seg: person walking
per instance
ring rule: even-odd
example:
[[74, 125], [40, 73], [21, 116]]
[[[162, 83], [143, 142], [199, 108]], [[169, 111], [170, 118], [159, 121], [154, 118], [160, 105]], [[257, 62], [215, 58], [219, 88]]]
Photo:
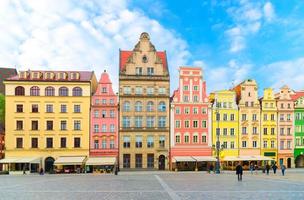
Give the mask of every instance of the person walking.
[[285, 176], [285, 172], [286, 168], [284, 164], [282, 164], [281, 167], [282, 175]]
[[254, 169], [254, 164], [252, 162], [250, 165], [250, 171], [252, 175], [254, 173], [252, 172], [256, 169]]
[[272, 167], [273, 169], [274, 174], [276, 174], [277, 166], [275, 162]]
[[236, 173], [238, 177], [238, 181], [242, 181], [243, 169], [240, 163], [238, 163], [238, 165], [236, 167]]
[[213, 172], [214, 168], [213, 164], [212, 163], [209, 167], [209, 173]]
[[267, 162], [266, 169], [266, 174], [269, 175], [270, 166]]
[[258, 172], [258, 165], [256, 163], [255, 168], [255, 173], [257, 176]]

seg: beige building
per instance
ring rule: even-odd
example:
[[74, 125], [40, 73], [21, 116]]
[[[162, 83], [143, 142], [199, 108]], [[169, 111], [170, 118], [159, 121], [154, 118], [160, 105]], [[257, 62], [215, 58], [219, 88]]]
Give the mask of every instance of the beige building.
[[119, 130], [120, 144], [120, 169], [155, 169], [164, 170], [169, 168], [169, 115], [169, 107], [170, 81], [166, 55], [166, 51], [156, 51], [154, 46], [150, 41], [150, 36], [146, 33], [140, 34], [140, 40], [135, 46], [133, 51], [120, 51], [119, 89], [120, 109], [120, 126]]

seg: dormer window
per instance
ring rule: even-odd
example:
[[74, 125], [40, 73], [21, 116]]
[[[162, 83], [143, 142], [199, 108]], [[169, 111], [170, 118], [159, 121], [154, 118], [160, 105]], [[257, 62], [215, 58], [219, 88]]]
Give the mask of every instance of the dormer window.
[[79, 79], [79, 73], [70, 73], [70, 79]]
[[148, 59], [146, 55], [145, 54], [142, 58], [142, 62], [145, 63], [149, 62], [148, 61]]
[[40, 78], [40, 72], [33, 72], [32, 74], [32, 78], [36, 79]]
[[27, 72], [25, 71], [19, 73], [19, 78], [25, 78], [23, 79], [27, 78]]
[[142, 67], [136, 67], [136, 75], [142, 75]]
[[47, 72], [44, 74], [44, 78], [47, 79], [52, 79], [53, 77], [53, 73], [49, 72]]
[[154, 75], [154, 68], [152, 67], [148, 67], [147, 69], [147, 73], [150, 77], [150, 75]]
[[107, 88], [106, 87], [102, 87], [102, 93], [107, 93]]
[[57, 73], [59, 74], [57, 75], [59, 79], [65, 79], [66, 78], [66, 74], [63, 72], [59, 72], [61, 73]]

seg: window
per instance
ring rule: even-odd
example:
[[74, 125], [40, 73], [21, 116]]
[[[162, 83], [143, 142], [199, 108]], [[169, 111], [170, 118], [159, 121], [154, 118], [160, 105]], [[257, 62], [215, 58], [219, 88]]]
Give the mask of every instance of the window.
[[140, 95], [144, 92], [141, 91], [143, 91], [142, 88], [143, 87], [136, 87], [135, 89], [135, 93], [136, 95]]
[[198, 108], [194, 107], [196, 108], [193, 108], [193, 114], [198, 114]]
[[193, 120], [193, 128], [198, 128], [198, 121], [197, 120]]
[[51, 87], [49, 86], [45, 88], [45, 96], [55, 96], [55, 91], [54, 87]]
[[271, 128], [271, 135], [274, 135], [275, 133], [275, 128]]
[[68, 96], [68, 88], [66, 87], [60, 87], [59, 90], [59, 96]]
[[107, 132], [107, 125], [106, 124], [102, 124], [102, 132]]
[[32, 113], [38, 113], [39, 112], [38, 109], [38, 104], [32, 104]]
[[142, 154], [135, 154], [135, 167], [138, 168], [142, 168]]
[[49, 104], [47, 104], [46, 107], [46, 112], [49, 113], [53, 113], [53, 105]]
[[136, 140], [135, 145], [136, 148], [142, 148], [142, 136], [136, 136]]
[[267, 114], [264, 114], [264, 120], [267, 121]]
[[291, 128], [287, 128], [287, 135], [291, 135]]
[[263, 147], [266, 148], [267, 148], [268, 141], [267, 143], [267, 141], [263, 141]]
[[150, 128], [154, 127], [154, 117], [152, 116], [147, 116], [146, 119], [146, 124], [148, 128]]
[[280, 128], [280, 135], [284, 135], [284, 128]]
[[72, 95], [75, 96], [82, 96], [82, 89], [79, 87], [74, 87], [72, 91]]
[[220, 121], [220, 113], [216, 113], [216, 121]]
[[223, 148], [226, 149], [227, 149], [227, 142], [225, 140], [223, 143]]
[[194, 102], [198, 102], [199, 100], [198, 101], [198, 96], [196, 95], [194, 95], [193, 100]]
[[198, 137], [199, 136], [195, 135], [193, 137], [193, 143], [198, 143]]
[[220, 135], [220, 128], [216, 128], [216, 135]]
[[123, 154], [123, 168], [130, 168], [130, 154]]
[[223, 135], [226, 136], [227, 136], [227, 128], [223, 128]]
[[160, 148], [164, 148], [165, 146], [165, 136], [160, 136], [159, 139], [159, 146]]
[[283, 150], [284, 148], [284, 141], [282, 139], [280, 142], [280, 149]]
[[98, 133], [99, 131], [99, 125], [98, 124], [94, 124], [94, 133]]
[[193, 86], [194, 91], [198, 91], [198, 86], [196, 85]]
[[102, 110], [102, 116], [101, 114], [102, 118], [106, 118], [106, 110]]
[[30, 96], [40, 96], [40, 88], [36, 86], [34, 86], [30, 88]]
[[287, 149], [291, 149], [291, 141], [289, 139], [287, 142]]
[[183, 88], [184, 91], [188, 91], [189, 90], [189, 86], [188, 85], [184, 85]]
[[17, 104], [16, 107], [16, 112], [21, 113], [23, 112], [23, 105], [21, 104]]
[[53, 148], [53, 138], [46, 138], [46, 148]]
[[234, 141], [231, 141], [230, 146], [231, 149], [234, 149], [235, 148]]
[[99, 147], [99, 141], [98, 140], [94, 140], [94, 149], [98, 149]]
[[227, 118], [227, 114], [223, 114], [223, 121], [227, 121], [228, 117]]
[[129, 128], [130, 126], [130, 117], [124, 116], [123, 117], [123, 128]]
[[267, 128], [264, 128], [263, 131], [264, 135], [267, 135]]
[[66, 148], [66, 137], [61, 137], [60, 140], [60, 147], [62, 148]]
[[166, 110], [166, 106], [165, 102], [161, 101], [158, 106], [158, 111], [163, 112], [167, 111]]
[[230, 114], [230, 120], [233, 121], [234, 121], [235, 117], [234, 118], [234, 114]]
[[80, 105], [74, 105], [74, 113], [80, 113], [81, 111]]
[[107, 101], [106, 99], [102, 99], [102, 104], [105, 105], [106, 105]]
[[75, 137], [74, 140], [74, 148], [80, 148], [81, 144], [81, 139], [79, 137]]
[[38, 121], [37, 120], [33, 120], [31, 123], [32, 128], [31, 126], [32, 130], [38, 130]]
[[135, 116], [135, 127], [137, 128], [141, 128], [143, 123], [142, 122], [142, 116]]
[[128, 112], [130, 111], [130, 102], [129, 101], [125, 101], [123, 104], [123, 111]]
[[190, 128], [190, 121], [189, 120], [185, 120], [184, 123], [184, 127], [186, 128]]
[[16, 130], [23, 130], [23, 121], [19, 120], [17, 120], [16, 123]]
[[24, 87], [20, 86], [19, 86], [15, 88], [15, 95], [18, 96], [24, 96], [25, 95], [25, 91]]
[[151, 101], [150, 100], [147, 104], [147, 111], [150, 112], [154, 111], [154, 103]]
[[113, 133], [115, 132], [115, 125], [114, 124], [110, 124], [110, 132]]
[[230, 128], [230, 135], [233, 136], [235, 135], [235, 129], [234, 128]]
[[158, 92], [160, 95], [165, 95], [166, 93], [166, 88], [164, 87], [159, 87]]
[[245, 148], [246, 148], [247, 144], [247, 142], [246, 141], [242, 141], [242, 147]]
[[99, 111], [98, 110], [94, 110], [94, 118], [98, 118], [99, 115]]
[[180, 120], [176, 120], [175, 123], [175, 128], [181, 128], [181, 121]]
[[46, 129], [49, 130], [53, 130], [53, 121], [48, 120], [47, 122], [46, 120]]
[[142, 67], [136, 67], [136, 75], [142, 75]]
[[176, 107], [175, 110], [175, 114], [180, 114], [180, 107]]
[[271, 114], [271, 121], [275, 121], [275, 115], [273, 114]]
[[280, 114], [280, 121], [284, 121], [284, 114]]
[[147, 148], [153, 148], [154, 146], [154, 137], [152, 136], [148, 136], [147, 139]]
[[253, 114], [252, 116], [252, 120], [255, 121], [257, 121], [257, 114]]
[[107, 87], [102, 87], [102, 93], [107, 93]]
[[253, 134], [257, 134], [257, 127], [253, 127]]
[[245, 134], [243, 135], [247, 134], [247, 127], [242, 127], [242, 134]]
[[135, 111], [137, 112], [141, 112], [142, 110], [142, 103], [139, 101], [138, 100], [135, 104]]
[[154, 154], [147, 154], [147, 168], [154, 168]]
[[271, 148], [275, 148], [275, 142], [273, 141], [271, 141]]
[[16, 138], [16, 148], [23, 148], [23, 138]]
[[186, 94], [183, 99], [184, 102], [189, 102], [189, 98]]
[[246, 121], [246, 114], [242, 114], [242, 121]]
[[148, 67], [147, 70], [147, 74], [150, 75], [154, 75], [154, 68], [150, 67]]
[[154, 88], [152, 87], [148, 87], [147, 90], [147, 94], [149, 95], [153, 95], [154, 93]]
[[115, 144], [113, 139], [111, 139], [110, 142], [110, 149], [114, 149], [115, 148]]
[[123, 147], [126, 148], [130, 148], [130, 137], [128, 136], [123, 136]]
[[124, 87], [123, 89], [123, 93], [127, 95], [131, 94], [131, 88], [129, 87]]
[[298, 120], [300, 120], [301, 116], [301, 114], [300, 113], [296, 113], [295, 119]]
[[102, 149], [106, 149], [107, 147], [107, 143], [106, 138], [103, 138], [102, 141]]
[[184, 113], [186, 114], [190, 114], [190, 110], [187, 106], [185, 109], [184, 107]]
[[61, 104], [60, 109], [61, 114], [62, 113], [66, 113], [67, 111], [67, 106], [65, 104]]
[[252, 144], [253, 148], [257, 148], [257, 141], [253, 141]]
[[115, 116], [115, 111], [114, 110], [110, 110], [110, 118], [114, 118]]
[[287, 114], [287, 121], [290, 121], [291, 119], [291, 115], [289, 114]]
[[74, 130], [81, 130], [81, 124], [80, 120], [74, 120]]
[[166, 117], [164, 116], [160, 116], [162, 117], [158, 117], [158, 127], [161, 128], [165, 128], [166, 126]]
[[202, 108], [202, 114], [207, 114], [207, 109], [206, 108]]
[[189, 135], [184, 135], [184, 143], [189, 143]]
[[38, 138], [31, 138], [31, 148], [38, 148]]
[[114, 103], [114, 99], [110, 99], [109, 101], [112, 106]]
[[205, 139], [207, 139], [206, 136], [207, 135], [202, 135], [202, 143], [206, 143], [207, 140]]
[[176, 135], [175, 137], [175, 141], [176, 143], [180, 143], [180, 135]]

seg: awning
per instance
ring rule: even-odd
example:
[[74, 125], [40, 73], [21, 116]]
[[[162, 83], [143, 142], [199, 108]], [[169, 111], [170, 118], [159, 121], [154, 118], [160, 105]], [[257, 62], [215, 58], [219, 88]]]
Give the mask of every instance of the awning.
[[265, 156], [253, 156], [257, 159], [255, 160], [262, 161], [270, 161], [275, 160], [273, 158]]
[[197, 161], [190, 156], [177, 156], [173, 157], [172, 163], [173, 162], [193, 162]]
[[2, 164], [7, 163], [5, 164], [12, 163], [29, 163], [40, 164], [41, 162], [41, 158], [39, 157], [22, 157], [18, 158], [7, 158], [0, 160], [0, 163], [4, 163]]
[[211, 162], [212, 161], [216, 161], [216, 158], [215, 158], [211, 156], [192, 156], [192, 158], [196, 160], [198, 162], [202, 162], [207, 161]]
[[225, 157], [224, 157], [223, 161], [270, 161], [275, 159], [269, 158], [271, 157], [259, 156], [227, 156]]
[[116, 157], [91, 157], [86, 161], [86, 165], [115, 165], [116, 163]]
[[63, 157], [59, 157], [56, 161], [55, 159], [54, 165], [81, 165], [83, 164], [86, 157], [87, 156], [61, 156]]

